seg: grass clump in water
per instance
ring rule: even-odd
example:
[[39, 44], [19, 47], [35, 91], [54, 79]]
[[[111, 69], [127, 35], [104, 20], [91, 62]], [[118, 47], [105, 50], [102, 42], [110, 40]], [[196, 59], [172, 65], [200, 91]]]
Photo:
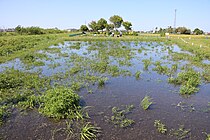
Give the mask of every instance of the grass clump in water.
[[176, 78], [170, 77], [168, 80], [169, 83], [173, 83], [179, 85], [181, 85], [180, 90], [180, 94], [184, 95], [187, 94], [189, 95], [199, 91], [199, 88], [196, 87], [201, 83], [201, 80], [200, 73], [193, 70], [194, 69], [188, 69], [190, 70], [178, 73], [177, 77]]
[[113, 107], [112, 110], [113, 116], [111, 116], [111, 121], [116, 125], [121, 126], [119, 127], [124, 128], [130, 126], [134, 123], [134, 120], [133, 120], [126, 118], [126, 114], [127, 114], [135, 107], [132, 105], [126, 105], [126, 109], [123, 110], [116, 107]]
[[165, 134], [167, 132], [167, 128], [166, 128], [165, 124], [164, 124], [159, 120], [155, 120], [154, 125], [157, 129], [157, 131], [163, 134]]
[[140, 79], [140, 77], [141, 71], [137, 71], [135, 74], [136, 79]]
[[203, 73], [202, 74], [203, 78], [204, 76], [205, 81], [209, 83], [210, 81], [210, 69], [205, 69]]
[[188, 129], [186, 129], [185, 130], [184, 125], [180, 125], [178, 129], [173, 129], [170, 131], [170, 135], [177, 137], [177, 139], [181, 140], [184, 139], [191, 137], [190, 136], [190, 131], [192, 130]]
[[8, 107], [4, 105], [2, 106], [0, 106], [0, 127], [2, 125], [5, 120], [5, 117], [6, 119], [9, 115]]
[[168, 74], [169, 72], [169, 70], [167, 66], [162, 66], [160, 62], [158, 60], [155, 64], [156, 67], [152, 69], [155, 71], [157, 71], [158, 74]]
[[206, 140], [210, 140], [210, 134], [209, 134], [205, 132], [203, 132], [206, 136]]
[[70, 116], [74, 115], [75, 112], [80, 109], [80, 105], [79, 104], [80, 98], [78, 94], [77, 94], [72, 90], [68, 88], [63, 87], [59, 87], [57, 88], [51, 89], [46, 91], [46, 93], [41, 97], [43, 98], [42, 101], [43, 102], [40, 107], [40, 112], [49, 117], [55, 118], [57, 119], [66, 118], [69, 114]]
[[151, 105], [153, 104], [152, 99], [150, 96], [146, 95], [143, 99], [140, 104], [141, 106], [144, 110], [148, 110]]
[[145, 59], [141, 61], [144, 63], [144, 70], [148, 70], [148, 68], [152, 63], [150, 59]]
[[100, 127], [96, 127], [90, 124], [90, 122], [86, 123], [86, 124], [82, 126], [80, 134], [80, 139], [83, 140], [87, 140], [96, 139], [97, 135], [97, 134], [101, 132], [100, 130], [101, 128]]
[[105, 84], [105, 82], [109, 79], [106, 77], [101, 77], [100, 79], [99, 77], [98, 83], [99, 87], [103, 87]]

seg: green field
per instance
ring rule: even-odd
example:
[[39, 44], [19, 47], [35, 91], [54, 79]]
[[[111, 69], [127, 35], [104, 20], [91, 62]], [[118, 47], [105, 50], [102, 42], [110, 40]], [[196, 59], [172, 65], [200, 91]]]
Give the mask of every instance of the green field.
[[[95, 36], [93, 34], [71, 37], [67, 33], [60, 34], [0, 36], [0, 122], [1, 126], [0, 135], [0, 139], [22, 139], [26, 138], [49, 139], [107, 139], [112, 137], [114, 139], [136, 139], [141, 131], [142, 138], [149, 139], [157, 138], [160, 139], [208, 139], [210, 131], [208, 124], [210, 115], [210, 99], [208, 90], [210, 89], [210, 36], [198, 35], [169, 35], [169, 37], [162, 37], [158, 34], [140, 34], [136, 36], [111, 37], [103, 34], [99, 34]], [[19, 135], [22, 128], [28, 134]], [[45, 126], [47, 135], [42, 131]], [[9, 130], [12, 125], [13, 129]]]

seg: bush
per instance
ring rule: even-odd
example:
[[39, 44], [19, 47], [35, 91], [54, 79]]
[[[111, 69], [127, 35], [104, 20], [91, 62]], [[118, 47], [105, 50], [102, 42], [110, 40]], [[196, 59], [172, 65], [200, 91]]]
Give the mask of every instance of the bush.
[[42, 104], [40, 107], [40, 112], [49, 117], [57, 118], [58, 119], [65, 118], [69, 115], [71, 115], [80, 108], [79, 104], [80, 98], [78, 94], [74, 93], [71, 89], [63, 87], [60, 87], [48, 90], [47, 90], [45, 95], [43, 95]]

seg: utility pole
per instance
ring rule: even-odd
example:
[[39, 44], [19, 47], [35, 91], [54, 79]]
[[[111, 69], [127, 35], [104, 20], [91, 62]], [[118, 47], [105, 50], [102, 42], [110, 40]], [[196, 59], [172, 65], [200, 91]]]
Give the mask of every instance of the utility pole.
[[174, 20], [174, 33], [175, 35], [176, 25], [176, 15], [177, 9], [175, 9], [175, 13]]

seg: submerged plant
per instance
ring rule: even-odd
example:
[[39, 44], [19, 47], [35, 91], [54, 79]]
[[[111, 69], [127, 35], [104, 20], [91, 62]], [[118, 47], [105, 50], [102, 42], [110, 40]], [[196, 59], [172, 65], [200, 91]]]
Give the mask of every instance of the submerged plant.
[[154, 64], [156, 65], [156, 67], [152, 69], [155, 71], [157, 71], [158, 74], [168, 74], [169, 72], [169, 70], [167, 66], [163, 66], [159, 63]]
[[5, 117], [6, 119], [9, 115], [8, 107], [4, 105], [5, 106], [0, 106], [0, 127], [2, 125], [5, 120]]
[[88, 123], [82, 126], [80, 134], [80, 139], [83, 140], [89, 140], [96, 139], [97, 135], [97, 134], [101, 132], [101, 128], [100, 127], [96, 127], [90, 124], [90, 122], [88, 122]]
[[140, 77], [141, 71], [137, 71], [135, 74], [136, 79], [139, 79]]
[[173, 64], [171, 67], [171, 72], [173, 72], [173, 73], [177, 71], [178, 67], [178, 64]]
[[155, 120], [154, 122], [154, 126], [157, 128], [158, 132], [163, 133], [161, 134], [165, 134], [167, 132], [167, 128], [166, 128], [165, 124], [164, 124], [159, 120]]
[[210, 82], [210, 69], [205, 69], [203, 73], [202, 74], [202, 75], [204, 78], [206, 82]]
[[103, 78], [99, 78], [98, 83], [99, 86], [101, 87], [105, 85], [105, 82], [109, 79], [106, 77], [101, 77]]
[[122, 110], [116, 107], [113, 107], [112, 110], [113, 116], [111, 116], [111, 120], [115, 125], [119, 125], [122, 129], [123, 128], [130, 126], [134, 123], [134, 120], [133, 120], [126, 118], [126, 114], [127, 114], [135, 107], [132, 105], [126, 105], [126, 109], [124, 110]]
[[173, 129], [170, 131], [170, 135], [175, 136], [180, 140], [188, 138], [190, 135], [190, 131], [192, 130], [188, 129], [186, 129], [185, 130], [184, 125], [180, 125], [178, 129]]
[[151, 105], [153, 104], [152, 99], [150, 96], [146, 95], [142, 100], [140, 104], [141, 106], [144, 110], [148, 110]]
[[144, 69], [147, 70], [148, 70], [148, 68], [152, 63], [150, 59], [145, 59], [141, 61], [144, 63]]

